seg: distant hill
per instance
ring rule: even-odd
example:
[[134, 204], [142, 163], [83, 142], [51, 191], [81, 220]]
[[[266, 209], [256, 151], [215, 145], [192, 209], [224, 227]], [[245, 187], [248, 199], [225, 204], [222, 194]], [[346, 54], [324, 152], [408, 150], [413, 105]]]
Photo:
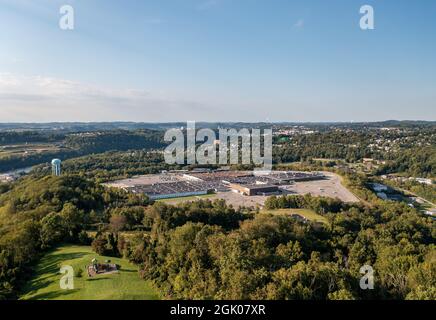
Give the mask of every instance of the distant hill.
[[[153, 129], [151, 130], [166, 130], [170, 128], [175, 128], [186, 127], [186, 122], [147, 123], [147, 122], [64, 122], [53, 122], [51, 123], [0, 123], [0, 131], [17, 130], [55, 130], [61, 132], [81, 132], [90, 131], [113, 130], [117, 129], [124, 130]], [[324, 127], [328, 126], [345, 127], [397, 127], [436, 126], [436, 121], [417, 121], [407, 120], [403, 121], [393, 120], [388, 121], [372, 122], [256, 122], [252, 123], [238, 122], [197, 122], [196, 125], [198, 128], [205, 127], [215, 129], [220, 127], [237, 128], [247, 127], [252, 128], [276, 126], [292, 126], [296, 125], [310, 127]]]

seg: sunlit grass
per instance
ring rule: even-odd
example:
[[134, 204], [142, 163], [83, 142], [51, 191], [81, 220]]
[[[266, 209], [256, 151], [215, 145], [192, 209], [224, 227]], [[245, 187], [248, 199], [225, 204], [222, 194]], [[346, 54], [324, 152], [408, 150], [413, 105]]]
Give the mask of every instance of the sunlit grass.
[[304, 217], [309, 220], [315, 222], [327, 223], [327, 219], [324, 217], [311, 210], [307, 209], [275, 209], [273, 210], [263, 210], [260, 212], [264, 214], [283, 215], [290, 215], [297, 214]]
[[[160, 298], [149, 282], [142, 280], [139, 276], [137, 267], [125, 259], [100, 256], [92, 251], [90, 247], [84, 246], [61, 246], [44, 256], [37, 265], [35, 275], [28, 284], [21, 299], [46, 300], [155, 300]], [[94, 257], [100, 262], [108, 260], [121, 266], [119, 273], [103, 275], [89, 278], [85, 267], [90, 264]], [[70, 290], [62, 290], [60, 287], [60, 280], [62, 276], [59, 272], [61, 266], [69, 266], [73, 267], [74, 271], [77, 276], [77, 270], [81, 269], [82, 273], [81, 277], [74, 276], [74, 289]]]

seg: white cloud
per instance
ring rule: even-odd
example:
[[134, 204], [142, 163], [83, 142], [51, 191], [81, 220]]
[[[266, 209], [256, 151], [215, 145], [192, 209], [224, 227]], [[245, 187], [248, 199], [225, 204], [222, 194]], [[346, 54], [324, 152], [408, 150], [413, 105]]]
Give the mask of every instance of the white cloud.
[[162, 93], [150, 92], [145, 90], [129, 89], [117, 89], [85, 84], [69, 80], [38, 76], [19, 76], [0, 72], [0, 122], [24, 121], [28, 122], [63, 121], [105, 121], [124, 120], [147, 121], [173, 121], [179, 118], [183, 119], [192, 117], [196, 114], [200, 117], [213, 113], [212, 108], [206, 104], [194, 101], [188, 101], [181, 98], [172, 98]]

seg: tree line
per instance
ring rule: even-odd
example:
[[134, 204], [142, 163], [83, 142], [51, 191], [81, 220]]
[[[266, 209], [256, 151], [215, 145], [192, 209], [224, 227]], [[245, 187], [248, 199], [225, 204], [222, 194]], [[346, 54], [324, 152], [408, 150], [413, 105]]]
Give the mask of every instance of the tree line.
[[[235, 209], [221, 200], [213, 201], [203, 200], [172, 206], [159, 202], [151, 204], [146, 197], [106, 188], [92, 180], [76, 175], [65, 175], [61, 177], [40, 177], [31, 175], [3, 189], [0, 195], [0, 298], [18, 298], [21, 285], [32, 275], [32, 266], [46, 251], [63, 242], [90, 244], [97, 253], [126, 257], [137, 264], [144, 279], [152, 280], [165, 298], [197, 299], [436, 299], [435, 241], [436, 230], [434, 221], [405, 204], [379, 200], [371, 202], [371, 206], [342, 204], [338, 200], [305, 196], [274, 197], [267, 200], [268, 208], [304, 208], [314, 210], [326, 217], [328, 223], [323, 225], [298, 221], [289, 216], [267, 214], [244, 208]], [[360, 267], [364, 265], [371, 265], [375, 271], [376, 286], [374, 290], [363, 291], [359, 288]], [[129, 237], [124, 236], [124, 231], [140, 230]], [[97, 230], [97, 234], [90, 239], [90, 229]], [[365, 181], [351, 180], [356, 185]]]
[[[435, 241], [436, 231], [433, 220], [425, 217], [405, 205], [392, 205], [388, 202], [382, 207], [353, 207], [339, 213], [327, 213], [328, 206], [324, 208], [329, 225], [323, 226], [300, 222], [289, 216], [257, 214], [252, 218], [241, 221], [238, 227], [229, 229], [227, 225], [190, 221], [180, 226], [171, 227], [162, 214], [154, 221], [149, 235], [136, 237], [119, 245], [119, 253], [141, 266], [141, 276], [154, 282], [165, 297], [172, 299], [391, 299], [436, 299], [435, 266]], [[365, 291], [359, 287], [360, 269], [363, 265], [372, 265], [375, 271], [376, 285], [374, 290]], [[171, 207], [165, 207], [165, 211], [172, 211]]]
[[90, 240], [86, 231], [93, 225], [104, 224], [109, 222], [111, 212], [116, 209], [128, 211], [131, 207], [145, 206], [149, 203], [147, 197], [104, 188], [96, 183], [74, 175], [65, 175], [61, 177], [37, 177], [31, 176], [24, 178], [5, 189], [0, 189], [0, 299], [9, 299], [18, 297], [21, 286], [28, 280], [32, 273], [32, 266], [46, 251], [62, 242], [88, 244]]
[[8, 155], [0, 158], [0, 172], [7, 171], [43, 164], [47, 165], [53, 158], [58, 158], [62, 160], [70, 159], [87, 155], [103, 153], [109, 151], [144, 150], [162, 149], [165, 145], [163, 141], [163, 133], [159, 131], [149, 130], [125, 131], [127, 130], [115, 130], [111, 131], [101, 131], [86, 133], [73, 133], [63, 134], [32, 132], [19, 133], [13, 132], [0, 132], [0, 142], [6, 144], [13, 143], [55, 142], [60, 146], [60, 150], [26, 155]]

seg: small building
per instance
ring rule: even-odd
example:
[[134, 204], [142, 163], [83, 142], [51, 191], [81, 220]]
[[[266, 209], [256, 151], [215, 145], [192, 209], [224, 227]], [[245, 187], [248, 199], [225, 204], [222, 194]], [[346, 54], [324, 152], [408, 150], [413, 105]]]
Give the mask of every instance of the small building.
[[375, 192], [380, 192], [389, 190], [387, 189], [389, 188], [385, 185], [377, 183], [373, 183], [372, 186], [372, 187]]
[[386, 193], [382, 192], [378, 192], [377, 195], [380, 199], [384, 200], [388, 200], [388, 197]]
[[1, 174], [0, 177], [0, 182], [4, 182], [6, 183], [11, 182], [15, 180], [14, 176], [9, 174]]
[[300, 222], [307, 223], [308, 221], [308, 219], [303, 216], [299, 214], [291, 214], [291, 217]]
[[416, 181], [419, 183], [423, 184], [432, 185], [433, 183], [432, 179], [419, 178], [415, 178], [415, 182]]
[[426, 215], [430, 215], [431, 216], [436, 217], [436, 208], [432, 209], [430, 209], [425, 212]]
[[92, 277], [101, 274], [115, 273], [119, 271], [118, 265], [114, 264], [111, 263], [110, 260], [106, 260], [103, 264], [98, 262], [95, 258], [91, 260], [91, 265], [87, 266], [88, 277]]

